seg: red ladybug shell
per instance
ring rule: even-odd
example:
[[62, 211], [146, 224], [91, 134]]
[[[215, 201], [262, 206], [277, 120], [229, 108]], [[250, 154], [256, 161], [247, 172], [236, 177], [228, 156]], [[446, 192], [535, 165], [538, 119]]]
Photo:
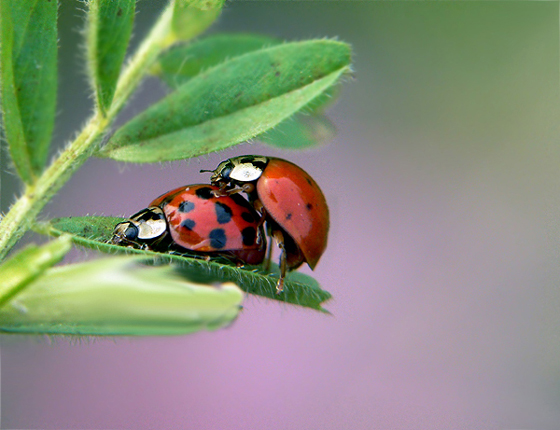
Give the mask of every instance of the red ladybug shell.
[[213, 191], [220, 188], [209, 185], [197, 184], [178, 188], [168, 192], [153, 201], [149, 206], [159, 206], [163, 211], [169, 224], [169, 231], [174, 242], [181, 247], [198, 252], [208, 252], [243, 251], [237, 255], [248, 264], [257, 264], [263, 261], [265, 252], [265, 245], [259, 216], [249, 203], [241, 195], [215, 196]]
[[329, 225], [329, 212], [325, 197], [316, 183], [304, 170], [292, 163], [282, 159], [270, 158], [261, 176], [256, 183], [257, 194], [267, 213], [290, 235], [301, 250], [309, 266], [313, 269], [326, 248]]

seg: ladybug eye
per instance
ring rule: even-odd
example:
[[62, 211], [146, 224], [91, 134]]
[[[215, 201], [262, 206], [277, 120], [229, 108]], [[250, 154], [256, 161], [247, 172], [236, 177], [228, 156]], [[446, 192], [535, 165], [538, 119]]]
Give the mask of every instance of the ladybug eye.
[[211, 178], [211, 183], [215, 185], [223, 182], [228, 182], [230, 179], [230, 173], [232, 169], [232, 164], [229, 159], [225, 161], [220, 163], [217, 167], [213, 172], [214, 172]]
[[128, 223], [128, 225], [125, 231], [124, 230], [124, 235], [126, 239], [131, 241], [135, 240], [138, 236], [138, 231], [137, 227], [133, 224], [132, 223]]
[[116, 225], [114, 230], [113, 235], [111, 242], [115, 244], [120, 244], [124, 242], [132, 242], [136, 240], [138, 236], [138, 230], [132, 221], [126, 221], [120, 223]]
[[225, 180], [229, 180], [232, 170], [232, 166], [230, 165], [226, 166], [228, 167], [224, 167], [220, 173], [221, 178]]

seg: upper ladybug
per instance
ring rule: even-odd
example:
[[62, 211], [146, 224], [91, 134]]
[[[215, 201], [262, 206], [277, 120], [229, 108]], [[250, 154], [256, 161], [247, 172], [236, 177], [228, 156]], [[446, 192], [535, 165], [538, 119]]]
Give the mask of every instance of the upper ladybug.
[[160, 251], [191, 252], [191, 254], [209, 256], [215, 255], [246, 264], [259, 264], [264, 260], [266, 244], [260, 216], [244, 198], [238, 195], [225, 196], [219, 194], [219, 188], [209, 185], [196, 184], [177, 188], [162, 195], [150, 203], [149, 207], [137, 213], [127, 220], [116, 225], [113, 235], [112, 242], [116, 244]]
[[222, 162], [213, 172], [211, 179], [212, 184], [219, 187], [223, 194], [230, 195], [239, 192], [246, 192], [255, 209], [261, 212], [268, 224], [270, 233], [276, 240], [282, 251], [280, 258], [281, 275], [276, 290], [281, 291], [286, 270], [293, 270], [306, 261], [313, 270], [326, 249], [329, 226], [329, 212], [325, 197], [317, 184], [303, 169], [288, 161], [278, 158], [253, 155], [247, 155], [231, 158]]

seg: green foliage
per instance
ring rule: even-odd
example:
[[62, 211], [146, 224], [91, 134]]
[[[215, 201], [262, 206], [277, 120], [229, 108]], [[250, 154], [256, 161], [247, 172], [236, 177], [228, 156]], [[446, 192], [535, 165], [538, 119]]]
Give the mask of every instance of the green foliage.
[[[237, 267], [225, 258], [202, 259], [200, 255], [177, 255], [120, 247], [110, 243], [112, 231], [121, 218], [111, 217], [61, 218], [37, 225], [36, 216], [72, 175], [91, 155], [133, 162], [154, 162], [189, 158], [216, 151], [255, 137], [282, 148], [293, 149], [313, 146], [333, 132], [328, 119], [318, 116], [332, 98], [335, 83], [350, 69], [350, 46], [334, 40], [316, 40], [288, 43], [263, 35], [216, 35], [185, 44], [205, 30], [218, 18], [225, 0], [172, 0], [128, 61], [124, 63], [133, 26], [135, 0], [88, 0], [86, 41], [87, 59], [95, 102], [91, 118], [64, 151], [46, 167], [56, 108], [57, 76], [57, 2], [53, 0], [0, 0], [0, 101], [4, 135], [17, 173], [26, 186], [23, 194], [0, 220], [0, 262], [29, 228], [59, 238], [43, 246], [30, 245], [0, 265], [0, 332], [111, 335], [177, 334], [222, 327], [237, 317], [243, 292], [323, 311], [322, 304], [332, 296], [313, 279], [300, 273], [288, 273], [282, 294], [275, 293], [279, 267]], [[99, 145], [144, 77], [151, 71], [168, 84], [173, 92], [115, 131], [105, 146]], [[137, 254], [53, 268], [69, 249], [71, 242], [108, 254]], [[139, 266], [139, 260], [156, 267]]]
[[278, 44], [282, 41], [278, 39], [256, 34], [219, 34], [200, 39], [192, 43], [184, 43], [175, 45], [166, 51], [159, 57], [158, 62], [154, 68], [154, 73], [163, 79], [169, 87], [175, 89], [197, 75], [210, 68], [240, 55]]
[[276, 285], [278, 273], [276, 266], [273, 273], [263, 271], [261, 267], [251, 266], [239, 268], [226, 261], [207, 261], [203, 259], [178, 255], [166, 254], [117, 246], [109, 243], [115, 225], [123, 220], [122, 218], [93, 216], [83, 217], [62, 218], [54, 219], [40, 227], [40, 231], [56, 237], [65, 234], [70, 234], [74, 243], [92, 249], [106, 253], [130, 253], [139, 255], [160, 263], [171, 263], [184, 269], [189, 277], [201, 277], [212, 280], [219, 280], [223, 282], [233, 282], [246, 292], [271, 299], [319, 310], [323, 310], [321, 304], [331, 298], [330, 293], [321, 289], [317, 282], [310, 277], [299, 273], [289, 273], [286, 279], [284, 289], [281, 294], [276, 294]]
[[[175, 89], [202, 72], [212, 67], [238, 56], [271, 46], [280, 44], [281, 40], [257, 34], [219, 34], [200, 39], [196, 42], [179, 44], [172, 47], [161, 55], [157, 64], [153, 71], [170, 87]], [[328, 119], [321, 114], [324, 109], [333, 99], [336, 87], [332, 86], [313, 99], [302, 109], [306, 113], [290, 117], [281, 122], [277, 126], [258, 136], [256, 138], [264, 143], [284, 149], [301, 149], [310, 147], [326, 141], [334, 134], [334, 128]]]
[[273, 127], [303, 107], [333, 84], [348, 69], [350, 62], [350, 49], [345, 43], [327, 40], [317, 40], [304, 42], [288, 43], [263, 49], [239, 56], [218, 65], [194, 77], [175, 91], [130, 121], [118, 130], [99, 155], [121, 161], [138, 162], [159, 162], [194, 157], [222, 149], [247, 140]]
[[0, 5], [0, 35], [1, 39], [0, 62], [0, 96], [4, 131], [12, 159], [19, 175], [26, 184], [32, 184], [43, 170], [46, 162], [55, 118], [57, 83], [57, 2], [36, 0], [1, 0]]
[[60, 261], [71, 248], [71, 243], [69, 235], [62, 235], [57, 239], [50, 242], [43, 246], [30, 245], [20, 251], [0, 265], [0, 308], [9, 300], [19, 293], [33, 281], [42, 275], [47, 269]]
[[110, 108], [117, 82], [132, 30], [135, 10], [135, 0], [91, 0], [87, 3], [89, 7], [88, 20], [87, 44], [90, 73], [91, 79], [99, 109], [104, 113]]
[[305, 149], [329, 140], [334, 136], [335, 130], [333, 125], [327, 117], [320, 115], [311, 115], [299, 114], [294, 118], [291, 117], [283, 121], [276, 127], [258, 136], [257, 139], [269, 145], [288, 150]]
[[175, 0], [172, 23], [171, 24], [174, 37], [178, 40], [188, 40], [201, 33], [209, 27], [218, 17], [224, 4], [225, 0]]
[[0, 309], [0, 331], [16, 333], [50, 334], [111, 335], [174, 335], [190, 333], [201, 330], [215, 330], [231, 323], [238, 314], [244, 293], [234, 284], [206, 285], [187, 281], [170, 266], [154, 267], [138, 266], [139, 258], [124, 256], [59, 267], [48, 270], [45, 275], [31, 284], [9, 304]]

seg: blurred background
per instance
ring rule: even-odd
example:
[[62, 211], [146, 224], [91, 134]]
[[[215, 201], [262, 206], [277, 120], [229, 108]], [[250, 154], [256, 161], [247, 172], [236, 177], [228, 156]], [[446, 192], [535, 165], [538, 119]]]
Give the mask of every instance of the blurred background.
[[[180, 185], [208, 180], [197, 170], [214, 168], [223, 159], [243, 153], [269, 154], [289, 159], [307, 170], [323, 188], [332, 213], [329, 246], [313, 275], [335, 297], [326, 306], [333, 316], [249, 296], [238, 320], [226, 330], [169, 338], [59, 339], [1, 336], [1, 428], [361, 429], [447, 429], [560, 428], [560, 238], [559, 51], [558, 2], [245, 2], [229, 2], [220, 20], [210, 31], [259, 32], [289, 40], [334, 36], [353, 45], [355, 74], [343, 84], [338, 102], [328, 113], [338, 132], [330, 142], [303, 152], [280, 151], [260, 144], [244, 145], [197, 160], [156, 165], [126, 165], [104, 160], [91, 160], [76, 174], [42, 213], [44, 218], [90, 214], [129, 215], [146, 206], [155, 196]], [[74, 1], [63, 1], [60, 10], [60, 105], [55, 139], [61, 147], [85, 121], [92, 107], [77, 46], [83, 4]], [[157, 81], [150, 78], [119, 120], [121, 124], [166, 93]], [[136, 41], [155, 18], [164, 2], [138, 2]], [[3, 158], [1, 210], [7, 210], [19, 188]], [[76, 250], [72, 261], [81, 261], [94, 255]]]

